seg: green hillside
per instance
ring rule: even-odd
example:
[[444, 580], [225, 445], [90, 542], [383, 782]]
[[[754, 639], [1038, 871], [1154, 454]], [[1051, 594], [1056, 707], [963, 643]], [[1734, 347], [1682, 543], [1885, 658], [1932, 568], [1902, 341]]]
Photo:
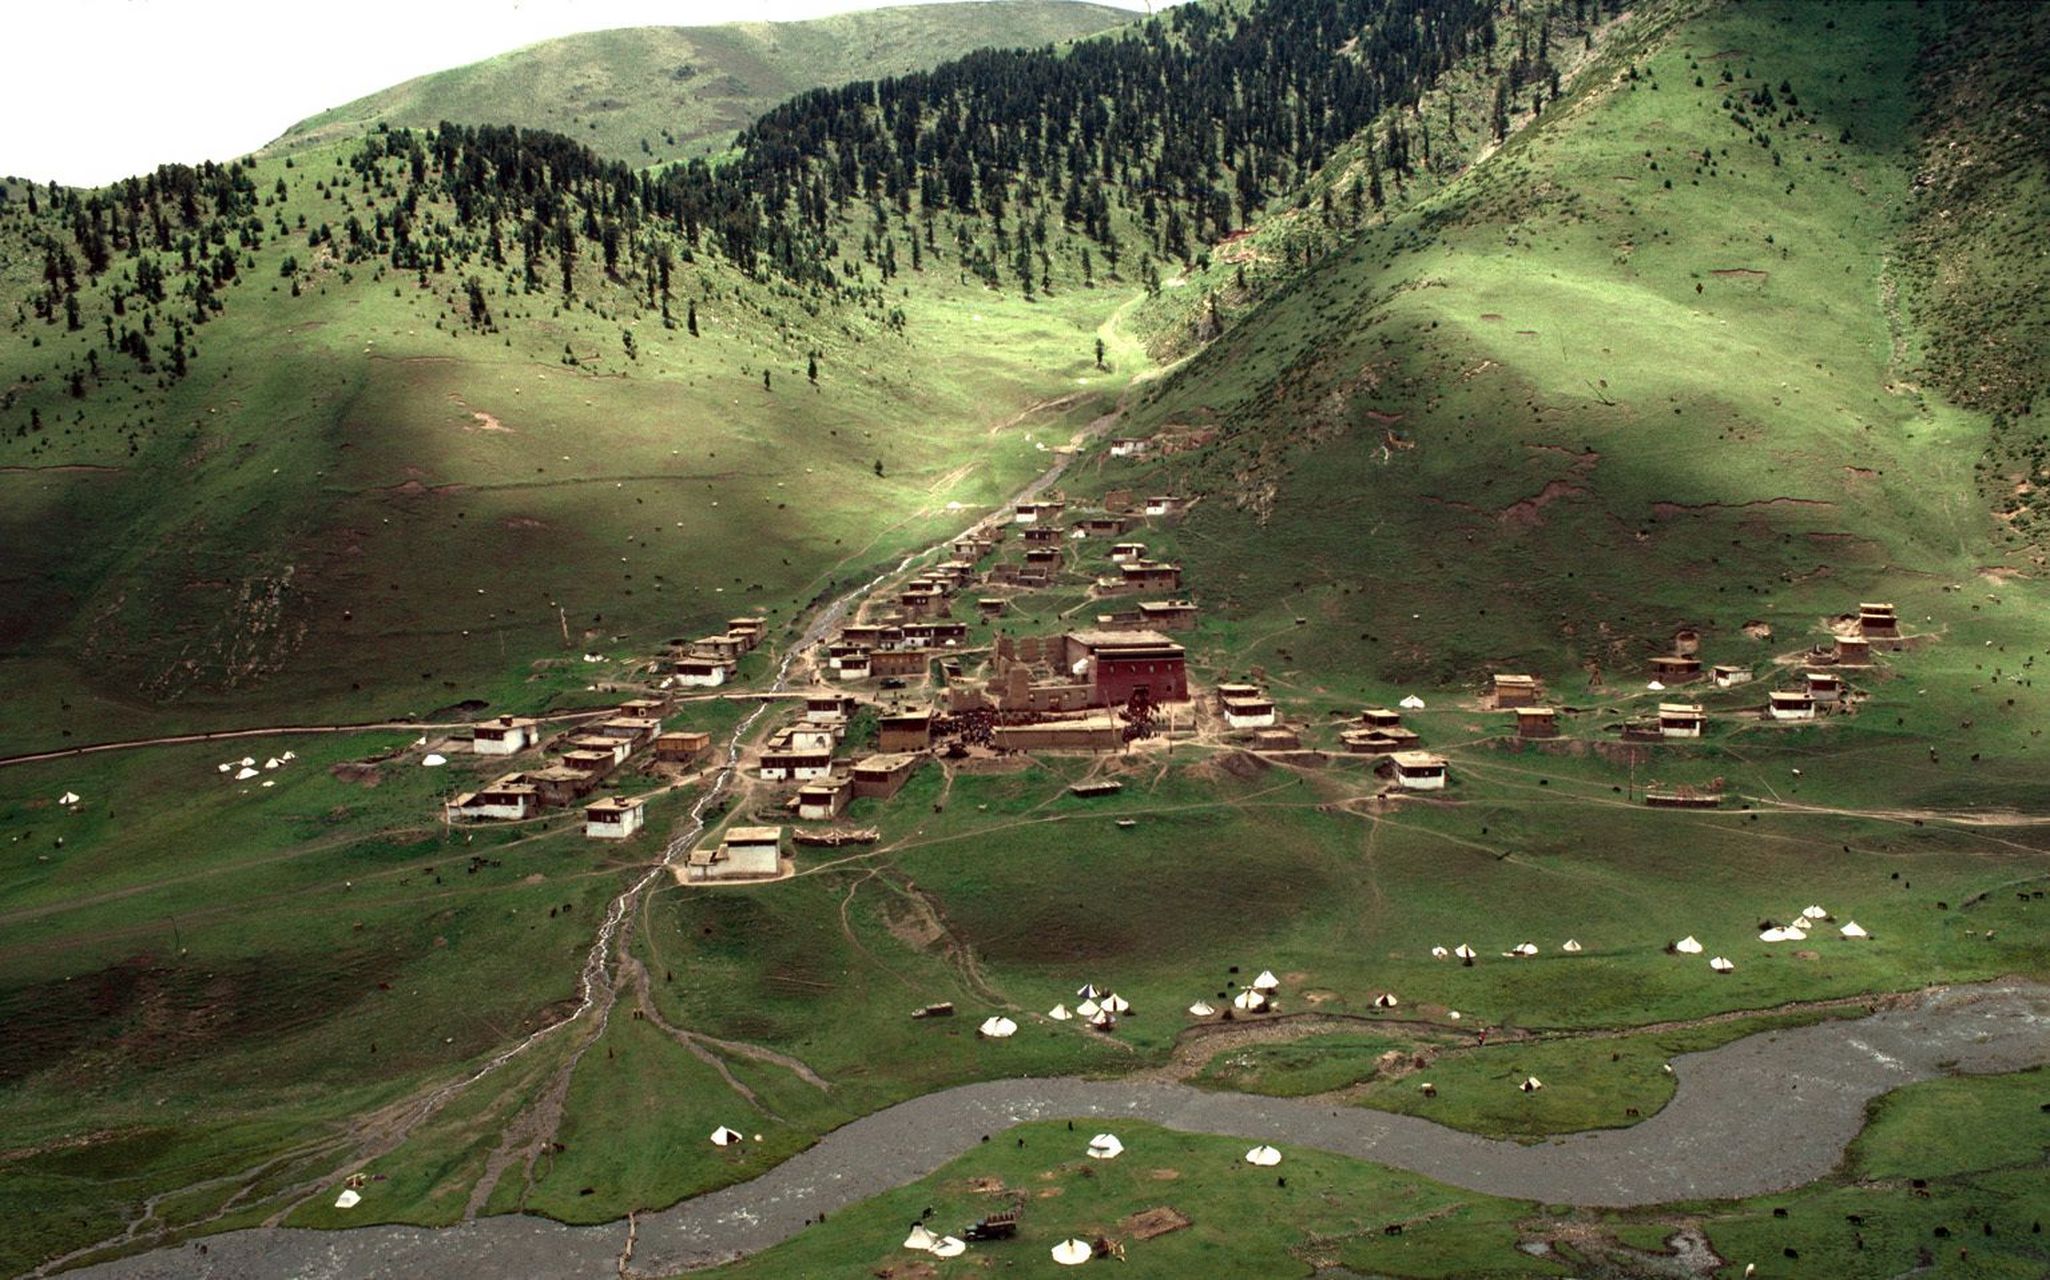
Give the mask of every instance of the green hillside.
[[[1910, 204], [1917, 170], [1953, 136], [1916, 133], [1922, 42], [1949, 38], [1982, 54], [1992, 43], [1970, 29], [2013, 13], [1797, 4], [1655, 9], [1637, 18], [1640, 38], [1599, 58], [1564, 98], [1466, 174], [1326, 249], [1315, 269], [1231, 324], [1136, 411], [1141, 423], [1221, 427], [1219, 443], [1137, 480], [1211, 494], [1179, 533], [1179, 552], [1234, 624], [1232, 658], [1331, 693], [1390, 683], [1476, 686], [1490, 670], [1538, 671], [1569, 704], [1611, 702], [1643, 687], [1647, 662], [1688, 628], [1704, 635], [1704, 660], [1752, 663], [1824, 636], [1824, 621], [1867, 599], [1899, 599], [1913, 617], [2019, 646], [2044, 615], [2034, 548], [1980, 496], [1974, 470], [1994, 442], [1990, 415], [1963, 408], [1953, 352], [1999, 342], [1996, 358], [2024, 370], [2041, 347], [2006, 312], [1962, 305], [1963, 279], [1943, 271], [1933, 306], [1903, 305], [1902, 236], [1934, 221], [2017, 228], [2041, 174], [2026, 167], [1964, 193], [1979, 205]], [[2016, 705], [1990, 768], [2034, 794], [2026, 728], [2041, 722]], [[2041, 447], [2019, 390], [2006, 408], [2024, 463], [2005, 483], [2026, 496]], [[2041, 42], [2018, 38], [1953, 74], [1994, 78], [2040, 59]], [[1287, 214], [1242, 244], [1249, 257], [1289, 232]], [[1221, 263], [1186, 288], [1230, 290], [1230, 267]], [[2016, 270], [1971, 269], [2005, 284], [2037, 269], [2025, 253]]]
[[567, 36], [398, 84], [295, 124], [269, 147], [278, 152], [364, 132], [380, 124], [426, 128], [445, 120], [474, 124], [513, 123], [572, 135], [601, 154], [643, 165], [723, 152], [737, 132], [774, 104], [806, 88], [910, 72], [981, 47], [1032, 46], [1074, 39], [1135, 20], [1132, 11], [1073, 0], [979, 0], [971, 3], [914, 5], [856, 12], [801, 22], [626, 28]]
[[[1639, 1122], [1673, 1097], [1669, 1057], [1944, 984], [2049, 973], [2045, 649], [2041, 149], [2025, 146], [2050, 50], [2040, 7], [1811, 0], [1200, 0], [1068, 52], [973, 56], [888, 87], [810, 88], [745, 123], [733, 153], [656, 172], [574, 119], [527, 132], [420, 120], [86, 193], [10, 190], [0, 226], [0, 755], [171, 731], [555, 712], [616, 703], [662, 644], [762, 612], [770, 634], [731, 690], [677, 702], [664, 723], [751, 749], [787, 714], [750, 699], [822, 604], [1004, 502], [1075, 438], [1070, 514], [1115, 489], [1198, 499], [1133, 531], [1202, 606], [1184, 641], [1205, 708], [1124, 752], [931, 758], [893, 800], [856, 799], [843, 817], [873, 843], [795, 848], [791, 879], [717, 888], [650, 876], [715, 779], [629, 764], [611, 785], [650, 798], [649, 830], [622, 845], [584, 839], [575, 809], [500, 824], [444, 822], [440, 803], [503, 772], [449, 723], [154, 747], [0, 766], [0, 1216], [0, 1272], [69, 1264], [251, 1225], [447, 1224], [498, 1213], [606, 1223], [757, 1174], [858, 1115], [965, 1080], [1143, 1071], [1211, 1087], [1385, 1109], [1519, 1142]], [[1681, 1227], [1712, 1241], [1694, 1275], [1800, 1257], [1815, 1275], [2026, 1274], [2040, 1262], [2039, 1072], [1893, 1094], [1841, 1171], [1779, 1197], [1614, 1214], [1499, 1201], [1317, 1156], [1250, 1173], [1219, 1140], [1144, 1134], [1166, 1159], [1048, 1171], [1060, 1117], [735, 1267], [748, 1276], [881, 1270], [920, 1204], [968, 1215], [995, 1176], [1035, 1188], [1030, 1233], [1174, 1203], [1200, 1220], [1133, 1258], [1139, 1274], [1642, 1274]], [[1089, 595], [1104, 539], [1069, 543], [1070, 574], [986, 619], [963, 592], [961, 668], [866, 697], [931, 699], [984, 677], [997, 635], [1053, 633], [1119, 604]], [[1789, 726], [1759, 716], [1861, 600], [1897, 601], [1907, 635], [1854, 672], [1844, 712]], [[1400, 797], [1340, 733], [1409, 693], [1404, 723], [1450, 762], [1447, 791]], [[1251, 677], [1272, 694], [1301, 749], [1222, 731], [1206, 686]], [[1532, 742], [1478, 693], [1490, 672], [1541, 676], [1562, 731]], [[1181, 1012], [1270, 968], [1281, 1008], [1204, 1040]], [[1755, 683], [1655, 691], [1647, 665], [1687, 633]], [[741, 776], [710, 805], [711, 823], [789, 822], [786, 793]], [[1703, 738], [1644, 743], [1618, 731], [1675, 695], [1707, 706]], [[1112, 1035], [1041, 1015], [1090, 981], [1134, 1004]], [[1812, 947], [1758, 938], [1808, 902], [1829, 907]], [[1650, 808], [1650, 788], [1719, 799], [1708, 811]], [[1691, 933], [1736, 964], [1726, 975], [1671, 945]], [[1102, 436], [1154, 436], [1153, 456], [1114, 458]], [[333, 1208], [340, 1178], [362, 1172], [364, 1203]], [[1013, 1039], [974, 1034], [994, 1011], [1021, 1023]], [[864, 709], [843, 751], [879, 745]]]

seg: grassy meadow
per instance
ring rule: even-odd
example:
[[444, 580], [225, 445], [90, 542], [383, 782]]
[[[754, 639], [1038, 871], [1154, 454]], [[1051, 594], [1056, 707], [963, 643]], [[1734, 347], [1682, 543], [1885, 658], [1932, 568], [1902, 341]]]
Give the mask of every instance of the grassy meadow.
[[[699, 791], [664, 790], [641, 837], [617, 848], [583, 840], [573, 817], [451, 830], [439, 802], [509, 766], [461, 755], [430, 771], [412, 728], [159, 747], [0, 767], [0, 1211], [31, 1226], [0, 1241], [9, 1274], [130, 1231], [123, 1251], [273, 1217], [315, 1227], [521, 1211], [597, 1223], [750, 1177], [856, 1116], [949, 1084], [1027, 1074], [1160, 1072], [1212, 1087], [1385, 1108], [1516, 1140], [1635, 1122], [1667, 1101], [1666, 1057], [1931, 984], [2050, 974], [2046, 704], [2031, 683], [2049, 606], [2025, 548], [1974, 494], [1991, 418], [1923, 387], [1917, 312], [1900, 305], [1888, 251], [1913, 201], [1915, 58], [1945, 13], [1912, 5], [1653, 5], [1605, 34], [1557, 101], [1495, 149], [1478, 141], [1476, 77], [1445, 96], [1463, 131], [1436, 172], [1305, 270], [1276, 271], [1215, 341], [1168, 368], [1194, 299], [1237, 287], [1223, 254], [1149, 298], [1128, 280], [1067, 278], [1028, 301], [940, 263], [836, 302], [703, 259], [678, 263], [667, 326], [635, 280], [583, 263], [574, 298], [482, 270], [490, 327], [469, 324], [463, 279], [311, 253], [300, 225], [392, 214], [394, 195], [324, 133], [375, 111], [400, 124], [544, 64], [574, 133], [631, 140], [642, 118], [570, 92], [573, 46], [529, 51], [345, 108], [256, 162], [264, 225], [183, 381], [114, 376], [73, 398], [54, 374], [99, 340], [15, 313], [0, 358], [45, 429], [0, 437], [0, 755], [202, 728], [465, 718], [607, 704], [664, 642], [764, 613], [771, 645], [744, 669], [758, 683], [816, 605], [971, 522], [1133, 391], [1120, 435], [1214, 428], [1209, 446], [1128, 462], [1092, 446], [1064, 482], [1078, 501], [1116, 489], [1201, 495], [1188, 515], [1127, 534], [1184, 567], [1204, 620], [1185, 640], [1199, 679], [1258, 678], [1321, 757], [1265, 758], [1214, 740], [969, 767], [930, 762], [895, 800], [853, 806], [875, 845], [799, 850], [793, 879], [743, 888], [657, 883], [620, 935], [617, 1001], [458, 1092], [441, 1092], [571, 1009], [603, 912], [655, 860]], [[1851, 1275], [2040, 1273], [2040, 1073], [1919, 1085], [1885, 1099], [1838, 1177], [1773, 1199], [1610, 1216], [1497, 1201], [1311, 1152], [1289, 1152], [1286, 1188], [1220, 1140], [1134, 1129], [1119, 1163], [1085, 1162], [1061, 1126], [1032, 1126], [731, 1271], [814, 1275], [900, 1264], [901, 1225], [930, 1203], [949, 1230], [988, 1209], [987, 1178], [1032, 1197], [1017, 1257], [1165, 1202], [1194, 1225], [1131, 1248], [1135, 1274], [1561, 1275], [1649, 1269], [1675, 1230], [1700, 1230], [1727, 1267]], [[1758, 710], [1860, 599], [1896, 601], [1908, 636], [1854, 672], [1849, 709], [1801, 727], [1764, 723]], [[1712, 718], [1700, 741], [1625, 745], [1618, 726], [1657, 707], [1646, 664], [1683, 630], [1760, 678], [1727, 691], [1690, 686]], [[1406, 720], [1452, 767], [1441, 797], [1392, 801], [1338, 737], [1361, 707], [1425, 697]], [[677, 32], [619, 62], [638, 76], [700, 55], [765, 93], [763, 35]], [[1263, 968], [1282, 976], [1277, 1010], [1213, 1053], [1186, 1033], [1192, 1000], [1221, 1005]], [[1492, 671], [1533, 671], [1564, 714], [1559, 739], [1527, 743], [1478, 696]], [[971, 633], [1047, 632], [1104, 609], [1068, 579]], [[1089, 981], [1133, 1002], [1113, 1036], [1043, 1016]], [[1648, 810], [1646, 787], [1684, 784], [1724, 795], [1714, 812]], [[744, 705], [681, 703], [669, 726], [729, 734]], [[1757, 940], [1810, 902], [1834, 913], [1807, 945]], [[846, 55], [792, 37], [778, 56], [825, 76]], [[1302, 253], [1281, 209], [1241, 252]], [[330, 1208], [341, 1167], [375, 1178], [356, 1211]], [[35, 287], [26, 253], [0, 253], [0, 296]], [[763, 1137], [729, 1153], [702, 1140], [720, 1123]], [[300, 757], [239, 783], [219, 763]], [[996, 1011], [1021, 1023], [1009, 1041], [973, 1034]], [[1101, 775], [1124, 789], [1085, 801], [1068, 784]]]
[[297, 123], [269, 147], [276, 152], [359, 134], [380, 124], [430, 129], [445, 120], [475, 124], [515, 123], [574, 136], [604, 155], [647, 166], [720, 153], [763, 113], [807, 88], [910, 73], [984, 47], [1037, 46], [1081, 37], [1134, 20], [1130, 10], [1064, 0], [1009, 0], [954, 8], [904, 6], [832, 15], [804, 22], [747, 22], [705, 27], [633, 27], [571, 35], [405, 82]]
[[[1790, 1275], [1885, 1277], [1908, 1271], [1943, 1276], [2025, 1276], [2040, 1273], [2044, 1251], [2038, 1226], [2041, 1147], [2033, 1110], [2045, 1080], [2037, 1073], [1914, 1084], [1882, 1100], [1838, 1175], [1804, 1189], [1748, 1201], [1680, 1205], [1633, 1211], [1566, 1210], [1461, 1191], [1417, 1176], [1307, 1150], [1288, 1149], [1274, 1171], [1243, 1164], [1244, 1142], [1129, 1124], [1108, 1126], [1126, 1145], [1115, 1162], [1085, 1159], [1086, 1132], [1055, 1121], [1023, 1125], [916, 1183], [839, 1214], [783, 1245], [712, 1274], [760, 1277], [903, 1268], [916, 1257], [899, 1248], [907, 1225], [931, 1208], [934, 1231], [953, 1234], [994, 1209], [1023, 1204], [1023, 1224], [1016, 1240], [977, 1246], [937, 1274], [993, 1265], [1040, 1265], [1050, 1247], [1069, 1237], [1119, 1239], [1125, 1246], [1124, 1274], [1165, 1277], [1191, 1274], [1308, 1275], [1339, 1266], [1354, 1274], [1424, 1278], [1620, 1274]], [[1175, 1211], [1188, 1225], [1142, 1239], [1133, 1217], [1161, 1207]], [[1930, 1134], [1941, 1130], [1941, 1146], [1973, 1153], [1949, 1164], [1930, 1158]], [[1683, 1232], [1691, 1243], [1688, 1257], [1675, 1246]]]

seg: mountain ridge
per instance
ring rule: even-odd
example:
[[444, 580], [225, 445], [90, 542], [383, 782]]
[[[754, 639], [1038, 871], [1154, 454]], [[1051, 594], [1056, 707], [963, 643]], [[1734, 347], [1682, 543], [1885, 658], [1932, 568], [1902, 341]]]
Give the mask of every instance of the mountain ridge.
[[724, 152], [734, 134], [780, 101], [806, 88], [908, 72], [986, 46], [1008, 47], [1060, 43], [1140, 19], [1135, 12], [1081, 0], [968, 0], [946, 4], [904, 4], [796, 22], [739, 22], [705, 26], [648, 26], [613, 28], [544, 40], [471, 63], [409, 79], [294, 123], [262, 150], [279, 153], [384, 126], [433, 127], [445, 119], [472, 125], [515, 123], [571, 135], [608, 157], [648, 165]]

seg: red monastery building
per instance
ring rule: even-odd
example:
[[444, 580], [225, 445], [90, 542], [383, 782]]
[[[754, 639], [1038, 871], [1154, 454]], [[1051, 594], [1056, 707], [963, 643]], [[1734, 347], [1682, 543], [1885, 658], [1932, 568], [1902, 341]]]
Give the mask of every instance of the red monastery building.
[[1188, 701], [1184, 648], [1157, 631], [1137, 630], [1133, 631], [1083, 631], [1066, 635], [1064, 647], [1067, 672], [1091, 685], [1095, 705], [1123, 706], [1141, 689], [1153, 703]]

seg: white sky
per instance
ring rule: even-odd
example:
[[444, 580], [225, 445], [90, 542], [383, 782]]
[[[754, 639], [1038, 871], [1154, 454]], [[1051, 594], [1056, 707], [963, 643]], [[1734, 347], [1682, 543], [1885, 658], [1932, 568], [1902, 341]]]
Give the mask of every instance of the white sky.
[[[262, 146], [294, 122], [404, 80], [573, 32], [639, 25], [705, 25], [744, 20], [798, 20], [906, 0], [43, 0], [5, 6], [6, 59], [0, 67], [0, 173], [73, 185], [98, 185], [166, 163], [232, 159]], [[1141, 10], [1147, 0], [1099, 0]]]

